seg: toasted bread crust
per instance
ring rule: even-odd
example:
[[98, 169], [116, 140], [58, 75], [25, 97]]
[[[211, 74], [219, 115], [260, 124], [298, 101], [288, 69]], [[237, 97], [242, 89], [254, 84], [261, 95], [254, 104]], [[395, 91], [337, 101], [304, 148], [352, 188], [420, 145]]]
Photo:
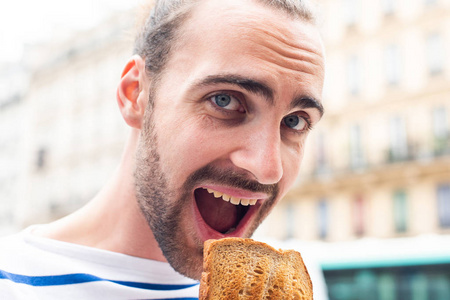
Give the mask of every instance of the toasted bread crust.
[[285, 299], [308, 300], [313, 300], [312, 284], [307, 270], [299, 253], [292, 250], [277, 250], [267, 244], [249, 239], [231, 238], [216, 240], [207, 240], [204, 245], [204, 270], [201, 278], [199, 300], [274, 299]]

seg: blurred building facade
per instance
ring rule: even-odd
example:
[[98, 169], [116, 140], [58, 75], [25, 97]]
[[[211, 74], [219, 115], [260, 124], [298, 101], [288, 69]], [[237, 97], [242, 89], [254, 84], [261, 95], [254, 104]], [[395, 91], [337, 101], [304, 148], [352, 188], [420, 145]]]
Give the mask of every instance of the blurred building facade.
[[[364, 246], [368, 240], [383, 242], [404, 241], [403, 245], [419, 245], [429, 235], [441, 240], [443, 244], [429, 243], [429, 248], [435, 247], [435, 252], [425, 249], [423, 258], [417, 253], [406, 263], [395, 253], [395, 259], [389, 264], [390, 255], [402, 248], [401, 243], [394, 248], [380, 248], [376, 262], [363, 253], [354, 256], [362, 263], [357, 267], [338, 263], [341, 254], [323, 253], [329, 269], [330, 299], [450, 299], [450, 255], [443, 255], [439, 261], [433, 253], [444, 250], [450, 253], [449, 245], [446, 241], [450, 233], [450, 0], [322, 0], [321, 4], [324, 12], [323, 31], [327, 56], [327, 74], [324, 98], [325, 116], [309, 138], [300, 176], [296, 186], [276, 209], [265, 225], [265, 233], [278, 238], [320, 241], [331, 250], [337, 244], [353, 245], [367, 251]], [[405, 258], [412, 249], [403, 249]], [[418, 269], [418, 263], [425, 265]], [[420, 290], [413, 294], [413, 288]]]
[[[284, 222], [277, 222], [280, 227], [272, 227], [271, 235], [281, 238], [295, 237], [308, 240], [343, 241], [366, 236], [382, 238], [404, 237], [430, 233], [450, 234], [449, 188], [450, 179], [450, 1], [427, 1], [421, 0], [407, 1], [339, 1], [331, 0], [322, 2], [325, 13], [324, 33], [328, 69], [324, 99], [326, 111], [324, 118], [310, 135], [299, 179], [296, 186], [288, 195], [276, 212]], [[357, 19], [348, 20], [343, 12], [350, 7], [356, 11]], [[383, 6], [384, 2], [397, 4], [388, 9]], [[345, 6], [347, 2], [358, 4]]]
[[[117, 108], [116, 91], [122, 69], [132, 53], [132, 32], [135, 22], [133, 13], [124, 13], [112, 17], [93, 29], [73, 34], [65, 39], [59, 40], [32, 47], [26, 53], [22, 67], [2, 67], [4, 80], [2, 89], [10, 92], [2, 94], [0, 102], [0, 185], [0, 234], [17, 231], [31, 224], [51, 221], [61, 217], [75, 210], [91, 199], [110, 176], [118, 164], [126, 136], [126, 128]], [[18, 82], [25, 86], [16, 86]]]
[[[299, 251], [312, 249], [325, 271], [331, 299], [417, 300], [432, 299], [449, 299], [450, 289], [450, 245], [450, 126], [450, 0], [319, 0], [323, 16], [323, 32], [327, 54], [327, 73], [324, 95], [325, 117], [309, 136], [300, 176], [295, 187], [276, 208], [259, 230], [257, 235], [289, 241], [308, 241]], [[30, 224], [51, 221], [79, 208], [97, 192], [117, 166], [126, 136], [126, 129], [116, 105], [115, 93], [122, 69], [131, 53], [132, 41], [129, 34], [134, 24], [134, 13], [115, 16], [94, 29], [45, 46], [45, 51], [35, 48], [26, 55], [28, 70], [11, 67], [0, 76], [10, 78], [2, 89], [10, 91], [0, 97], [0, 234], [16, 231]], [[438, 257], [434, 264], [430, 264], [430, 257]], [[22, 82], [26, 87], [15, 86], [15, 82]], [[436, 253], [433, 248], [440, 248], [441, 253]], [[420, 268], [417, 259], [422, 259]]]
[[0, 66], [0, 89], [2, 92], [0, 95], [0, 194], [0, 233], [9, 231], [16, 223], [15, 211], [18, 206], [17, 204], [20, 197], [20, 183], [24, 177], [23, 170], [25, 166], [22, 159], [24, 154], [24, 138], [23, 138], [25, 127], [22, 121], [22, 110], [24, 106], [24, 100], [29, 82], [29, 77], [22, 66], [8, 64], [4, 64]]

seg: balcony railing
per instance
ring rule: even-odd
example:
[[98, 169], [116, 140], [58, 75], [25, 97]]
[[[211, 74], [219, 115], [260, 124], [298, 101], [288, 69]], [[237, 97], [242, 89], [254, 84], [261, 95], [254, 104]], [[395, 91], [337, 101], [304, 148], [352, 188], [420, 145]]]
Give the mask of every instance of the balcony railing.
[[342, 175], [355, 173], [368, 172], [373, 169], [402, 163], [418, 161], [427, 161], [429, 162], [444, 156], [450, 156], [450, 134], [449, 137], [438, 139], [437, 137], [430, 145], [425, 145], [422, 143], [416, 143], [410, 142], [403, 150], [390, 148], [386, 150], [383, 160], [380, 162], [375, 163], [368, 160], [360, 159], [357, 160], [349, 158], [347, 163], [347, 167], [341, 168], [333, 167], [333, 163], [329, 161], [326, 163], [316, 163], [316, 164], [309, 176], [313, 178], [332, 177]]

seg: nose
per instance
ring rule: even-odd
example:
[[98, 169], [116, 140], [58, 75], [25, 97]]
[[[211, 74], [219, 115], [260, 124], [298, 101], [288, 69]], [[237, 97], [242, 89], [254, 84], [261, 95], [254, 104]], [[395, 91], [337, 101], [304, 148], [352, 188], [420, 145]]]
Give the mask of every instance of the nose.
[[239, 137], [239, 147], [229, 155], [233, 164], [237, 167], [243, 169], [252, 174], [259, 183], [264, 184], [274, 184], [280, 181], [283, 175], [283, 168], [281, 148], [281, 138], [279, 128], [274, 129], [274, 127], [270, 128], [267, 125], [266, 128], [252, 131], [245, 135]]

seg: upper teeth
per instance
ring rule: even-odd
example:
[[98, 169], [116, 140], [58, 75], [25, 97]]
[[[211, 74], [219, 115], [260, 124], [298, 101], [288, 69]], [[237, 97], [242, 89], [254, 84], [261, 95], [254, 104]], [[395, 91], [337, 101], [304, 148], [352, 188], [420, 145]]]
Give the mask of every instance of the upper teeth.
[[255, 205], [257, 201], [257, 199], [243, 199], [231, 196], [224, 193], [213, 190], [208, 188], [207, 191], [212, 194], [217, 198], [222, 198], [224, 201], [229, 202], [235, 205], [239, 205], [240, 204], [246, 206], [251, 205]]

